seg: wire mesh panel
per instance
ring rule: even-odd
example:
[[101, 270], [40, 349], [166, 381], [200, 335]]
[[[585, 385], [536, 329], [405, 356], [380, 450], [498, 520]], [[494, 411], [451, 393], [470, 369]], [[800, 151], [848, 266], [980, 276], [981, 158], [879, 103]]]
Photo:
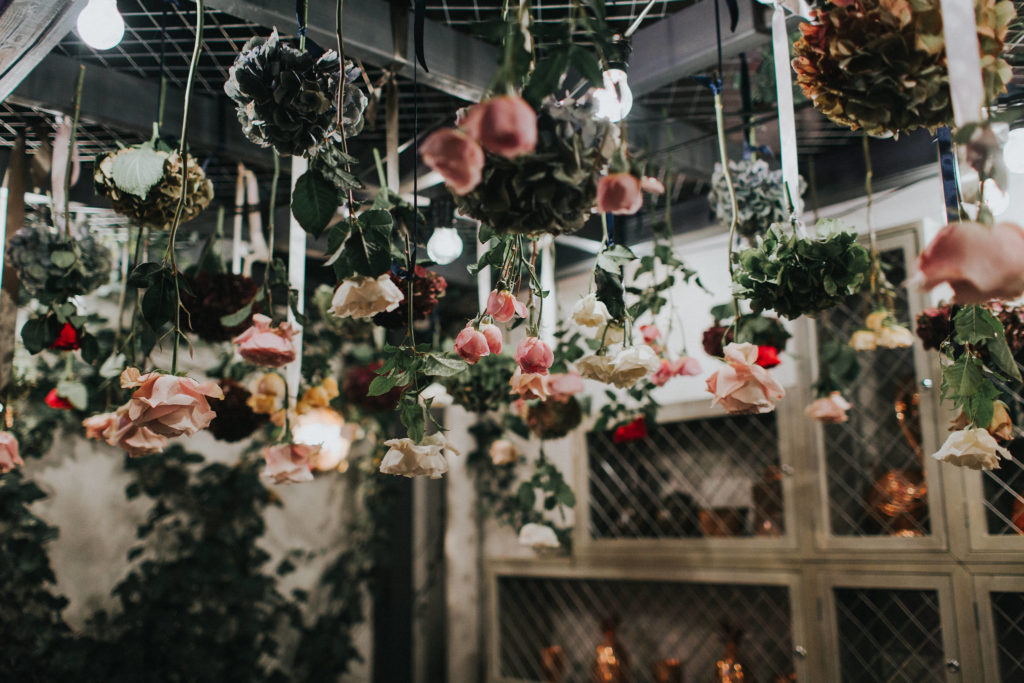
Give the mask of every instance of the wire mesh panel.
[[731, 640], [735, 645], [736, 658], [746, 673], [745, 680], [770, 682], [793, 673], [789, 596], [787, 587], [635, 581], [617, 581], [511, 577], [500, 577], [498, 587], [500, 676], [518, 680], [590, 683], [599, 656], [607, 663], [610, 646], [617, 663], [628, 671], [625, 679], [638, 683], [655, 680], [652, 672], [657, 663], [677, 659], [687, 681], [710, 681]]
[[946, 681], [938, 592], [931, 590], [905, 590], [850, 588], [835, 588], [834, 592], [836, 607], [841, 679], [845, 683], [941, 683]]
[[[848, 397], [853, 406], [847, 423], [823, 425], [828, 501], [832, 534], [842, 536], [889, 535], [920, 536], [929, 534], [931, 529], [927, 499], [927, 483], [922, 465], [921, 428], [918, 387], [912, 348], [880, 349], [863, 352], [859, 376]], [[830, 341], [847, 342], [855, 330], [864, 328], [869, 305], [864, 296], [855, 296], [817, 318], [817, 336], [819, 347]], [[903, 282], [906, 278], [905, 256], [902, 248], [882, 251], [890, 282]], [[900, 323], [907, 324], [909, 315], [905, 288], [900, 288], [895, 302], [895, 314]]]
[[641, 538], [678, 538], [708, 536], [777, 536], [784, 533], [783, 505], [776, 417], [774, 413], [763, 415], [727, 416], [670, 422], [653, 427], [645, 439], [616, 444], [609, 434], [593, 432], [588, 435], [590, 507], [590, 535], [596, 539]]
[[990, 597], [998, 657], [998, 668], [1001, 683], [1024, 683], [1024, 592], [991, 592]]
[[[1019, 426], [1024, 422], [1024, 386], [1015, 382], [1000, 384], [1001, 398], [1006, 404], [1014, 426], [1014, 440], [1004, 444], [1011, 452], [1013, 460], [1000, 460], [1000, 469], [983, 472], [984, 503], [986, 515], [987, 534], [998, 536], [1024, 536], [1024, 443]], [[1024, 327], [1024, 319], [1019, 309], [1006, 309], [998, 314], [1004, 324], [1009, 342], [1019, 367], [1024, 374], [1024, 337], [1021, 332]]]

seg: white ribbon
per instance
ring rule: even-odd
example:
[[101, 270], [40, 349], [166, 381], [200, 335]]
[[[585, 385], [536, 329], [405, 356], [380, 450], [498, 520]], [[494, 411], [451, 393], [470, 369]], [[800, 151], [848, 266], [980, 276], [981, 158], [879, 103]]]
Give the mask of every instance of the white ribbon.
[[[306, 267], [306, 233], [293, 214], [290, 214], [289, 227], [288, 271], [289, 287], [299, 292], [296, 308], [300, 314], [304, 312], [304, 298]], [[301, 379], [301, 370], [303, 341], [302, 332], [291, 306], [287, 304], [287, 321], [300, 331], [295, 337], [296, 359], [286, 367], [286, 382], [290, 401], [297, 401]], [[291, 167], [292, 192], [294, 192], [295, 182], [308, 169], [308, 160], [299, 156], [293, 156]], [[270, 245], [270, 258], [273, 259], [273, 245]]]
[[799, 217], [803, 212], [803, 204], [800, 193], [795, 117], [792, 93], [792, 81], [788, 34], [786, 27], [786, 16], [783, 2], [777, 2], [774, 7], [772, 22], [772, 35], [778, 107], [780, 139], [780, 153], [782, 164], [783, 179], [789, 190], [793, 213]]
[[979, 44], [973, 0], [940, 0], [943, 24], [950, 92], [955, 123], [960, 126], [981, 120], [985, 103]]

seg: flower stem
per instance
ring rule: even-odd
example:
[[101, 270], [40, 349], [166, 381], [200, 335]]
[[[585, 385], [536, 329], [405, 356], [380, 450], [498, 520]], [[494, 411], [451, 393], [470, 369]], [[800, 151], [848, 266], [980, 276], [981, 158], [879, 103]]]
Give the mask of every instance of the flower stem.
[[[339, 61], [339, 81], [336, 107], [338, 119], [337, 129], [341, 137], [343, 153], [348, 157], [348, 145], [347, 136], [344, 125], [344, 96], [346, 84], [346, 71], [343, 32], [343, 0], [338, 0], [336, 8], [336, 27], [337, 49]], [[350, 187], [347, 191], [347, 204], [350, 216], [355, 216], [355, 204], [353, 191]], [[351, 174], [351, 165], [345, 162], [345, 170]]]
[[728, 156], [724, 126], [724, 115], [722, 98], [720, 92], [715, 92], [714, 96], [717, 134], [720, 158], [730, 200], [731, 210], [731, 216], [728, 243], [728, 270], [730, 277], [730, 287], [733, 293], [732, 298], [734, 306], [734, 324], [738, 325], [740, 313], [739, 302], [734, 289], [734, 277], [733, 246], [736, 240], [736, 235], [738, 220], [738, 205], [736, 193], [728, 163]]
[[63, 209], [66, 235], [71, 238], [70, 196], [71, 179], [77, 130], [80, 115], [81, 103], [84, 82], [85, 64], [80, 65], [76, 82], [73, 113], [71, 133], [69, 137], [68, 148], [64, 177], [64, 205]]

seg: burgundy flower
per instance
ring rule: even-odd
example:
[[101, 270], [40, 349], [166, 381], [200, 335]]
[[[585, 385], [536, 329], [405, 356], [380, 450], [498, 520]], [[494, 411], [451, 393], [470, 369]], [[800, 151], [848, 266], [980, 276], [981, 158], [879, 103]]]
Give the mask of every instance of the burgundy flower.
[[639, 417], [628, 423], [619, 426], [615, 429], [612, 440], [616, 443], [622, 443], [639, 440], [647, 437], [648, 431], [644, 417]]
[[393, 411], [397, 406], [405, 387], [395, 387], [388, 392], [378, 396], [367, 396], [370, 384], [377, 375], [375, 371], [383, 365], [383, 361], [376, 361], [366, 366], [352, 368], [346, 373], [342, 386], [343, 391], [349, 401], [365, 411], [375, 413]]
[[81, 332], [69, 322], [65, 322], [59, 332], [57, 337], [54, 342], [50, 345], [49, 349], [62, 351], [71, 350], [78, 350], [81, 346]]

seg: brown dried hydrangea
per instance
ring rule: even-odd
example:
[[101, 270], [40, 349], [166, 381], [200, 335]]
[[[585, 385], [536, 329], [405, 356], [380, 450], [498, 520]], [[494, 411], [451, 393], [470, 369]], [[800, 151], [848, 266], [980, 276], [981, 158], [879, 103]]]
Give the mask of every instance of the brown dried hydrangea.
[[[797, 82], [819, 111], [836, 123], [874, 135], [898, 134], [923, 127], [931, 130], [953, 122], [940, 0], [844, 0], [813, 11], [814, 23], [801, 23], [802, 38], [795, 43], [793, 66], [797, 74]], [[1011, 66], [1001, 57], [1007, 30], [1016, 13], [1011, 0], [977, 0], [975, 4], [986, 97], [992, 102], [1012, 78]]]
[[[175, 151], [155, 150], [154, 153], [164, 157], [164, 170], [162, 179], [150, 188], [144, 198], [120, 188], [114, 180], [114, 160], [120, 155], [132, 154], [135, 150], [130, 146], [107, 154], [95, 165], [94, 182], [97, 193], [108, 198], [115, 211], [149, 227], [166, 230], [170, 228], [181, 196], [182, 178], [181, 156]], [[182, 216], [182, 224], [194, 218], [209, 205], [213, 197], [213, 184], [192, 155], [186, 155], [188, 170], [186, 200]]]

